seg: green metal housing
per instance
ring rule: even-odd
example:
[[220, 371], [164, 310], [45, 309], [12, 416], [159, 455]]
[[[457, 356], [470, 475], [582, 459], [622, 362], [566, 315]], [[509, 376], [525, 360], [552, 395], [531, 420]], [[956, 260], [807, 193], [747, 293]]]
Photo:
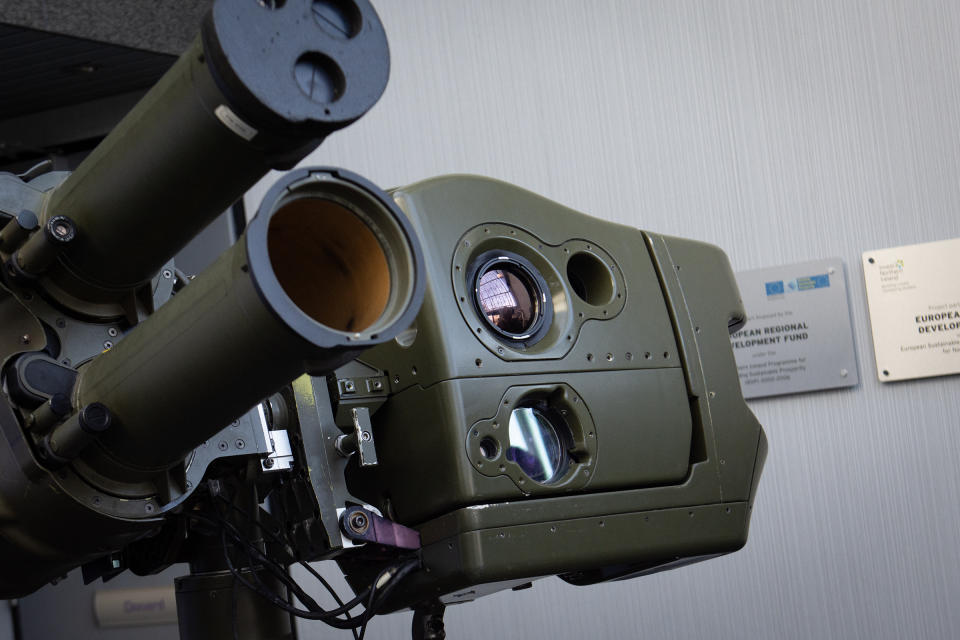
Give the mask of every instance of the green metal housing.
[[[428, 290], [415, 326], [404, 338], [366, 352], [360, 360], [387, 373], [393, 395], [372, 418], [380, 465], [347, 467], [350, 490], [404, 524], [420, 529], [426, 571], [410, 577], [411, 587], [393, 603], [397, 607], [428, 599], [456, 602], [555, 573], [578, 585], [623, 577], [736, 550], [746, 542], [750, 510], [766, 451], [764, 432], [742, 398], [728, 336], [746, 318], [728, 261], [720, 249], [703, 243], [658, 235], [595, 219], [508, 184], [471, 176], [448, 176], [396, 190], [392, 195], [417, 228], [427, 258]], [[530, 349], [497, 337], [469, 299], [474, 289], [466, 272], [472, 256], [493, 248], [521, 255], [538, 268], [549, 290], [556, 328]], [[503, 455], [509, 409], [529, 397], [547, 398], [563, 410], [574, 434], [575, 462], [560, 481], [546, 486], [533, 481]], [[486, 438], [496, 439], [500, 452], [490, 459], [476, 443]], [[365, 576], [361, 567], [340, 562], [359, 584]]]

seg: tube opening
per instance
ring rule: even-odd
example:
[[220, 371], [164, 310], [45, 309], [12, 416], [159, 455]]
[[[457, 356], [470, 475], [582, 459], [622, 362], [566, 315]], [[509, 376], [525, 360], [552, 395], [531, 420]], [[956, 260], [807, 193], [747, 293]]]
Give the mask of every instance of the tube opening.
[[328, 199], [307, 197], [293, 200], [280, 207], [269, 220], [267, 238], [268, 250], [272, 268], [283, 290], [298, 308], [314, 320], [332, 329], [344, 332], [361, 332], [372, 326], [384, 313], [391, 293], [392, 279], [387, 256], [379, 240], [367, 223], [347, 207]]

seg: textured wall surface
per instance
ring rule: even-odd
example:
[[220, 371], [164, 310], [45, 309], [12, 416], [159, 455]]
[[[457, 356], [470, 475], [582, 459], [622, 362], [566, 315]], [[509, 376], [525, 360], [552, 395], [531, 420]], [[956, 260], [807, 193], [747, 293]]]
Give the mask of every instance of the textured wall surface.
[[[837, 255], [846, 260], [862, 385], [854, 389], [751, 402], [770, 439], [770, 452], [754, 513], [751, 537], [744, 551], [712, 561], [626, 583], [578, 589], [549, 579], [524, 592], [503, 594], [447, 610], [448, 637], [708, 639], [777, 638], [954, 638], [960, 636], [960, 470], [960, 380], [957, 376], [883, 386], [876, 380], [859, 256], [862, 250], [960, 236], [960, 3], [942, 0], [575, 1], [379, 0], [376, 4], [392, 41], [393, 71], [389, 88], [379, 105], [354, 127], [331, 138], [310, 160], [349, 167], [388, 187], [451, 171], [477, 173], [509, 180], [585, 212], [639, 227], [713, 242], [726, 249], [736, 270]], [[374, 620], [369, 638], [405, 638], [408, 618], [400, 615]], [[307, 638], [334, 637], [324, 626], [301, 627]]]

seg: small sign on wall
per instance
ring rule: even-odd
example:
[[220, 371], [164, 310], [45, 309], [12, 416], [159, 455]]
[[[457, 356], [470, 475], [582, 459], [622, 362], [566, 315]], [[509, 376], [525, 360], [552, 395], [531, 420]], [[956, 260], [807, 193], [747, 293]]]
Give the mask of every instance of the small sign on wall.
[[960, 373], [960, 238], [864, 252], [862, 256], [864, 274], [875, 353], [878, 379], [883, 382]]
[[94, 594], [94, 612], [98, 625], [103, 628], [112, 627], [177, 624], [177, 612], [174, 586], [119, 589], [99, 589]]
[[744, 398], [752, 398], [852, 386], [859, 383], [843, 264], [839, 257], [824, 260], [739, 272], [736, 277], [748, 318], [745, 327], [733, 334], [731, 340]]

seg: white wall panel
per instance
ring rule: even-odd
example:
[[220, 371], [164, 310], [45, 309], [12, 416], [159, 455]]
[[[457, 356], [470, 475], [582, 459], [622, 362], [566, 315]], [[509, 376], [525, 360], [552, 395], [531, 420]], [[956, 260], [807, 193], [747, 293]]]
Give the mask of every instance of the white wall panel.
[[[865, 249], [960, 236], [960, 3], [943, 0], [596, 1], [377, 0], [376, 4], [390, 36], [394, 67], [386, 95], [369, 115], [322, 146], [309, 162], [345, 166], [388, 188], [445, 172], [471, 172], [503, 178], [593, 215], [661, 232], [707, 240], [725, 248], [736, 270], [837, 255], [846, 260], [862, 384], [855, 389], [751, 402], [771, 441], [747, 548], [727, 557], [626, 583], [575, 589], [554, 579], [447, 611], [448, 637], [709, 639], [774, 638], [952, 638], [960, 635], [960, 471], [960, 380], [956, 376], [883, 386], [875, 380], [859, 255]], [[368, 638], [407, 638], [408, 617], [400, 615], [375, 620]], [[332, 637], [323, 625], [301, 628], [306, 638]], [[247, 207], [256, 203], [266, 186], [254, 190]]]

